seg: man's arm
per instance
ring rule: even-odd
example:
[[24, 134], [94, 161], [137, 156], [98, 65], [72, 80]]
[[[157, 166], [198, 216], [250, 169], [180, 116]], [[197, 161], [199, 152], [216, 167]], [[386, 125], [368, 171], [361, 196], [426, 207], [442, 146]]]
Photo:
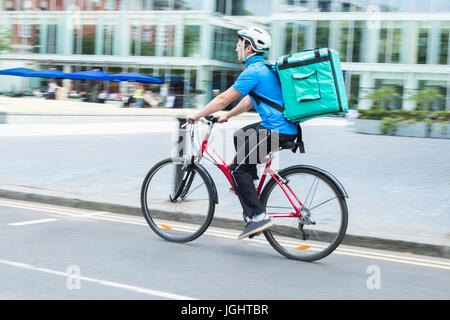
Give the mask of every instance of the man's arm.
[[221, 110], [237, 99], [243, 95], [233, 87], [231, 87], [216, 97], [205, 106], [204, 108], [193, 115], [186, 116], [187, 121], [192, 120], [196, 121], [203, 117], [211, 114]]
[[236, 116], [247, 111], [251, 109], [253, 105], [251, 98], [247, 95], [240, 101], [238, 105], [237, 105], [230, 111], [226, 114], [220, 117], [219, 123], [225, 122], [226, 121], [232, 117]]

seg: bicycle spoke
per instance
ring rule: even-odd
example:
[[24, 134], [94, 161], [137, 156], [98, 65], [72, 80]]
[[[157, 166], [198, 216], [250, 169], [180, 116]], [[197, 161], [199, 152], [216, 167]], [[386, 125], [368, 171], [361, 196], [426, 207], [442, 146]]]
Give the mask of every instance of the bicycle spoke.
[[312, 188], [316, 180], [319, 180], [317, 179], [319, 178], [315, 177], [309, 190], [304, 203], [306, 205], [308, 201], [308, 199], [310, 195]]
[[[204, 174], [195, 166], [191, 167], [193, 171], [190, 176], [186, 176], [186, 172], [180, 172], [180, 162], [176, 160], [168, 159], [162, 161], [153, 167], [147, 176], [144, 182], [141, 194], [141, 200], [144, 215], [151, 228], [160, 236], [167, 240], [179, 242], [185, 242], [194, 240], [204, 232], [211, 222], [214, 210], [214, 203], [212, 200], [212, 189]], [[174, 189], [179, 198], [173, 198]], [[179, 181], [184, 178], [182, 185]], [[176, 225], [183, 224], [181, 228]], [[176, 224], [171, 222], [176, 221]]]
[[184, 199], [186, 198], [196, 190], [205, 184], [203, 183], [201, 183], [201, 184], [191, 190], [189, 190], [191, 191], [182, 198]]
[[339, 198], [336, 196], [334, 197], [324, 201], [321, 203], [311, 208], [308, 209], [311, 211], [317, 208], [330, 201]]
[[[280, 253], [289, 258], [304, 261], [312, 261], [320, 259], [331, 253], [341, 242], [345, 233], [347, 225], [347, 209], [345, 201], [340, 195], [338, 186], [321, 172], [313, 168], [299, 167], [286, 170], [281, 176], [289, 181], [289, 195], [284, 192], [275, 181], [269, 183], [261, 197], [262, 203], [266, 212], [280, 212], [273, 221], [274, 225], [264, 233], [270, 244]], [[295, 217], [293, 212], [294, 206], [289, 206], [293, 196], [304, 204], [300, 208], [301, 216]]]

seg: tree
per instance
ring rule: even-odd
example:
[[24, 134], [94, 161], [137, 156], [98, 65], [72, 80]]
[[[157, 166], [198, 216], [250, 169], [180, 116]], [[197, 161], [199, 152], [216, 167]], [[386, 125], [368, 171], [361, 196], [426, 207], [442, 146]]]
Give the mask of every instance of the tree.
[[400, 95], [395, 87], [391, 87], [383, 86], [369, 93], [367, 91], [364, 99], [372, 100], [375, 102], [373, 108], [372, 106], [373, 109], [380, 108], [388, 110], [391, 110], [391, 103], [394, 99], [399, 97]]
[[11, 50], [10, 41], [13, 35], [13, 31], [10, 29], [0, 29], [0, 52], [6, 51], [10, 51]]
[[433, 105], [438, 99], [442, 99], [444, 97], [441, 93], [438, 88], [428, 87], [423, 88], [425, 89], [420, 90], [413, 94], [408, 97], [407, 100], [411, 100], [417, 102], [416, 110], [428, 110], [432, 111], [433, 109]]

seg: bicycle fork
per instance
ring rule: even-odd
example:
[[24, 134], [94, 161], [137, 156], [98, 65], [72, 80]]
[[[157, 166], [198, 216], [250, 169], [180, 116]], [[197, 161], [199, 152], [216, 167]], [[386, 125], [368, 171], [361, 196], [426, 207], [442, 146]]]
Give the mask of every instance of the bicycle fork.
[[[192, 167], [192, 163], [188, 165], [183, 165], [179, 172], [177, 172], [174, 194], [169, 196], [170, 201], [174, 203], [180, 198], [183, 200], [190, 188], [195, 177], [196, 173]], [[183, 175], [181, 179], [180, 180], [180, 176], [181, 172]]]

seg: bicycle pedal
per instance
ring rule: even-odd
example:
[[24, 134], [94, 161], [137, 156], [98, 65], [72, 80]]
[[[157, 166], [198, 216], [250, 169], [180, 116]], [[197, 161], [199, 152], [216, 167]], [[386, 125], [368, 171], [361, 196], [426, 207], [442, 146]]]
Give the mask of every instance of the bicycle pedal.
[[251, 239], [260, 235], [261, 235], [261, 232], [258, 232], [249, 236], [249, 239]]

